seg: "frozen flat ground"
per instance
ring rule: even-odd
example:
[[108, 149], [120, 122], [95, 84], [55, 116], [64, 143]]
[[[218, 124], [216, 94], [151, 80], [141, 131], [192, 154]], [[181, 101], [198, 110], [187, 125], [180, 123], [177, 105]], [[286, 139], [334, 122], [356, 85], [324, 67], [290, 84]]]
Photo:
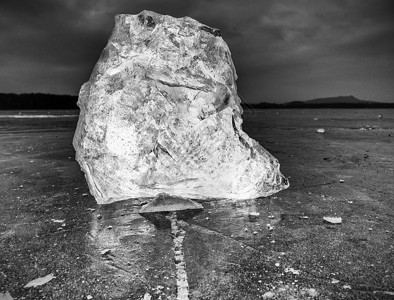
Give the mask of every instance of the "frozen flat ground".
[[[279, 159], [283, 173], [290, 178], [290, 188], [271, 197], [245, 201], [226, 201], [201, 202], [206, 209], [192, 220], [181, 224], [187, 235], [183, 243], [189, 287], [190, 299], [393, 299], [394, 293], [394, 110], [353, 110], [260, 110], [245, 112], [244, 130]], [[71, 144], [77, 117], [41, 118], [9, 118], [10, 112], [0, 112], [0, 299], [5, 299], [6, 291], [15, 299], [145, 299], [176, 299], [176, 274], [170, 229], [157, 229], [138, 214], [143, 200], [137, 199], [99, 207], [90, 195], [82, 173], [74, 159], [74, 151]], [[52, 273], [56, 278], [40, 286], [23, 288], [29, 281]], [[326, 216], [342, 218], [342, 223], [333, 225], [322, 220]], [[261, 216], [252, 223], [248, 216], [249, 212], [258, 212]], [[325, 134], [316, 133], [317, 128], [325, 128]], [[43, 112], [27, 112], [36, 115]], [[65, 112], [50, 112], [59, 115]]]

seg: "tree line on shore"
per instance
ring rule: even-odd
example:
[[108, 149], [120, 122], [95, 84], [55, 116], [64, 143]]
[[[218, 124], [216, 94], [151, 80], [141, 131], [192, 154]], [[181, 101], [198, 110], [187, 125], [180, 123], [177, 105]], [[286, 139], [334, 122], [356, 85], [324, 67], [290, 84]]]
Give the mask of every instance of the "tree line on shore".
[[[63, 95], [39, 93], [16, 94], [12, 93], [0, 93], [0, 110], [39, 110], [43, 109], [47, 110], [56, 109], [78, 109], [77, 102], [79, 97], [75, 95]], [[273, 103], [267, 102], [253, 103], [251, 104], [241, 100], [241, 106], [245, 109], [279, 109], [308, 108], [394, 108], [394, 103], [375, 102], [371, 101], [360, 100], [352, 96], [343, 97], [323, 98], [305, 101], [295, 101], [283, 103]]]
[[69, 95], [62, 95], [39, 93], [22, 94], [4, 93], [0, 93], [0, 110], [22, 110], [61, 109], [78, 109], [77, 102], [78, 98], [77, 96]]

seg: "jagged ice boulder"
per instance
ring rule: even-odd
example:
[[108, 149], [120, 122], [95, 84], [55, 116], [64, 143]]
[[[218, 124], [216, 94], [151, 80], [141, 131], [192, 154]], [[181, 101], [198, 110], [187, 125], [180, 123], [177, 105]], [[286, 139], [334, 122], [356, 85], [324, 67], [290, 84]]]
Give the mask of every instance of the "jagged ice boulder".
[[100, 204], [139, 197], [153, 197], [161, 193], [198, 199], [217, 198], [246, 199], [270, 195], [288, 187], [288, 182], [280, 173], [278, 161], [255, 141], [242, 131], [242, 110], [235, 83], [237, 77], [228, 46], [221, 37], [219, 30], [204, 25], [189, 17], [177, 18], [148, 11], [144, 11], [137, 15], [116, 15], [113, 32], [88, 81], [81, 88], [78, 102], [80, 114], [73, 142], [76, 153], [76, 158], [85, 174], [91, 193]]

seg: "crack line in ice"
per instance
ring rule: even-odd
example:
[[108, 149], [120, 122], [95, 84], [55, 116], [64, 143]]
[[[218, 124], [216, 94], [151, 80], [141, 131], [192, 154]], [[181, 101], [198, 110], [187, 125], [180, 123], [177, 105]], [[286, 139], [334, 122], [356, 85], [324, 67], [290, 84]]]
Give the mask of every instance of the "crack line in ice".
[[177, 289], [177, 300], [189, 300], [189, 288], [186, 270], [186, 265], [184, 257], [183, 248], [182, 244], [186, 234], [185, 230], [180, 227], [178, 223], [177, 216], [176, 212], [172, 212], [169, 218], [171, 222], [171, 231], [174, 245], [173, 249], [174, 253], [174, 258], [176, 266], [176, 270], [177, 276], [176, 275]]
[[224, 234], [218, 231], [204, 226], [200, 224], [194, 223], [189, 224], [193, 227], [199, 227], [199, 228], [210, 232], [231, 240], [238, 243], [239, 244], [244, 247], [247, 248], [252, 251], [260, 251], [257, 248], [242, 242], [230, 236]]

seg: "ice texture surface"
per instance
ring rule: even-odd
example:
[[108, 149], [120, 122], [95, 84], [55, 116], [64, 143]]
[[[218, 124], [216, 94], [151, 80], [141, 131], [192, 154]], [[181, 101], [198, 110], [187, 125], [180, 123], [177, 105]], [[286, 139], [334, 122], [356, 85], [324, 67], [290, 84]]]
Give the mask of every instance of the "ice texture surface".
[[148, 11], [144, 11], [137, 15], [120, 14], [115, 17], [115, 28], [88, 81], [81, 88], [78, 101], [80, 115], [73, 141], [77, 160], [85, 174], [91, 192], [98, 203], [103, 204], [138, 197], [153, 197], [161, 193], [197, 199], [218, 198], [247, 199], [270, 195], [288, 187], [288, 182], [280, 173], [278, 161], [254, 140], [242, 131], [242, 112], [236, 86], [237, 77], [229, 48], [222, 38], [219, 31], [188, 17], [177, 18]]

